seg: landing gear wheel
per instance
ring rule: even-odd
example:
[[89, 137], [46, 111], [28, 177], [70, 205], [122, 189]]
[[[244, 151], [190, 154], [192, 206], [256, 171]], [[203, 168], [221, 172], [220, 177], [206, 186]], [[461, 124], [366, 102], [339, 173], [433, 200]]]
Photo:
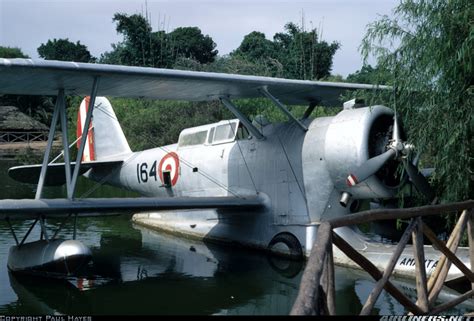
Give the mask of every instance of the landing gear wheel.
[[288, 257], [294, 259], [303, 259], [303, 253], [301, 245], [297, 238], [293, 235], [286, 232], [275, 235], [268, 246], [268, 250], [272, 253], [278, 255]]

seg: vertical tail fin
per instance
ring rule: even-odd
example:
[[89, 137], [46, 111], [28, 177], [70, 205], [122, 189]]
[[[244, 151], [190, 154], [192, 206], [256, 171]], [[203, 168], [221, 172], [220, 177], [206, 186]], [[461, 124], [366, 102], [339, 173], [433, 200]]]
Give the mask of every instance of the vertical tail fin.
[[[90, 161], [96, 161], [115, 160], [120, 159], [131, 152], [130, 148], [120, 125], [108, 99], [104, 97], [96, 97], [94, 109], [92, 117], [82, 160], [85, 162]], [[88, 108], [89, 108], [90, 97], [85, 97], [80, 106], [77, 122], [77, 137], [81, 136], [85, 121]], [[80, 139], [77, 143], [79, 147]]]

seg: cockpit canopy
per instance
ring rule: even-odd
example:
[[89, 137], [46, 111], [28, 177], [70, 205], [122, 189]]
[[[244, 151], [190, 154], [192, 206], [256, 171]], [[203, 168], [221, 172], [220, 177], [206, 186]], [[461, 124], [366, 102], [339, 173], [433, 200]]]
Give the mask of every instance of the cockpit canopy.
[[192, 128], [184, 129], [180, 134], [178, 142], [178, 148], [190, 147], [200, 145], [214, 145], [228, 143], [235, 141], [235, 139], [243, 139], [249, 137], [249, 131], [242, 125], [238, 119], [234, 119], [232, 120], [223, 120], [217, 123], [194, 127]]

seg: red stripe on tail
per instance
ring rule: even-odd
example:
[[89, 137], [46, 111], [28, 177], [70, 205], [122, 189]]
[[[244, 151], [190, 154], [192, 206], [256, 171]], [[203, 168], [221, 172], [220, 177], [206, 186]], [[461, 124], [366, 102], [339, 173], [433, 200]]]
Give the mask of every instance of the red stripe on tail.
[[[94, 161], [95, 159], [94, 143], [93, 136], [93, 128], [92, 130], [93, 125], [91, 120], [89, 127], [89, 130], [87, 135], [86, 148], [85, 150], [88, 149], [88, 158], [84, 153], [82, 157], [82, 161]], [[90, 98], [89, 96], [86, 96], [83, 101], [85, 102], [85, 110], [82, 110], [80, 106], [77, 121], [77, 129], [76, 133], [77, 137], [81, 137], [83, 129], [83, 125], [82, 120], [85, 122], [86, 115], [89, 108]], [[77, 142], [77, 147], [79, 150], [82, 138]], [[81, 104], [82, 106], [82, 101]]]

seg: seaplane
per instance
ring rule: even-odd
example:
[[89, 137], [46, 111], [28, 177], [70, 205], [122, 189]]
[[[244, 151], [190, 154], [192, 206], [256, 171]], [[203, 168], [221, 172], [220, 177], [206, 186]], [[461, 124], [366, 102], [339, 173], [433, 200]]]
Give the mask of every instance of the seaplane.
[[[0, 59], [0, 94], [37, 95], [56, 96], [56, 102], [42, 164], [18, 166], [9, 169], [9, 175], [18, 181], [37, 184], [35, 199], [0, 200], [0, 219], [9, 223], [16, 244], [10, 250], [7, 267], [14, 272], [72, 273], [91, 258], [91, 251], [77, 239], [75, 221], [80, 217], [128, 214], [138, 224], [176, 234], [260, 249], [295, 258], [307, 257], [314, 244], [322, 221], [358, 212], [363, 201], [394, 199], [402, 186], [412, 184], [429, 199], [434, 196], [425, 177], [410, 158], [415, 147], [404, 139], [394, 111], [384, 105], [367, 106], [359, 99], [340, 102], [341, 94], [358, 90], [390, 90], [388, 86], [295, 80], [266, 77], [113, 65], [22, 59]], [[196, 101], [218, 101], [232, 112], [236, 118], [183, 130], [175, 144], [135, 152], [131, 150], [110, 102], [106, 97], [120, 97]], [[381, 269], [385, 268], [396, 245], [374, 241], [354, 227], [336, 228], [337, 233]], [[135, 191], [144, 196], [133, 198], [76, 198], [75, 191], [79, 174], [95, 181]], [[266, 97], [289, 119], [284, 123], [270, 123], [261, 116], [251, 120], [236, 105], [237, 99]], [[85, 96], [79, 108], [77, 127], [78, 153], [74, 162], [70, 156], [66, 114], [66, 95]], [[416, 272], [412, 248], [407, 245], [395, 267], [396, 274], [413, 278]], [[75, 227], [69, 240], [57, 238], [58, 231], [48, 231], [45, 220], [59, 218]], [[62, 130], [64, 163], [49, 163], [53, 139], [58, 122]], [[66, 185], [67, 196], [59, 199], [42, 198], [45, 185]], [[310, 117], [316, 106], [342, 106], [342, 110], [332, 117]], [[441, 253], [427, 246], [425, 252], [427, 275], [433, 272]], [[12, 220], [31, 220], [31, 227], [20, 241], [11, 224]], [[334, 249], [334, 262], [343, 265], [356, 267], [343, 253]], [[308, 105], [303, 117], [297, 118], [288, 110], [289, 105]], [[41, 239], [27, 242], [30, 231], [39, 222], [41, 229]], [[458, 248], [457, 255], [466, 266], [470, 266], [467, 248]], [[458, 278], [463, 274], [453, 265], [449, 271], [448, 280]], [[404, 169], [403, 176], [396, 173], [401, 163]]]

